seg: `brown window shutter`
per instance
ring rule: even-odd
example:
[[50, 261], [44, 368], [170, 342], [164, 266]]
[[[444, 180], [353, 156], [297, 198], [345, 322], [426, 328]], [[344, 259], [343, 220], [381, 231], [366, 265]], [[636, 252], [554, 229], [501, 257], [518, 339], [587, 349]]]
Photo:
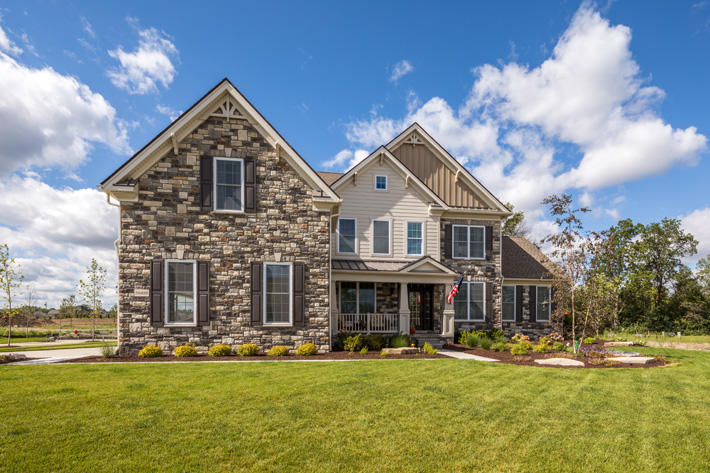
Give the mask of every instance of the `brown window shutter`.
[[494, 309], [493, 286], [493, 282], [486, 282], [485, 287], [486, 285], [486, 306], [485, 311], [486, 309], [485, 319], [488, 321], [494, 321]]
[[263, 263], [259, 262], [251, 262], [251, 322], [254, 324], [261, 324], [263, 319]]
[[493, 255], [493, 226], [485, 226], [485, 242], [486, 260], [491, 260]]
[[556, 289], [553, 285], [550, 289], [550, 297], [551, 311], [551, 315], [555, 313], [557, 307], [556, 296]]
[[444, 227], [444, 257], [450, 259], [452, 258], [452, 225], [447, 223]]
[[150, 291], [151, 311], [151, 326], [163, 326], [164, 302], [164, 266], [162, 260], [153, 260], [151, 263], [151, 287]]
[[516, 322], [520, 323], [523, 319], [523, 304], [524, 290], [524, 286], [520, 285], [516, 285]]
[[252, 159], [244, 159], [244, 166], [245, 204], [245, 212], [252, 213], [256, 212], [256, 176], [255, 161]]
[[303, 325], [305, 321], [305, 284], [306, 272], [305, 263], [294, 263], [293, 298], [293, 317], [294, 325]]
[[200, 261], [198, 264], [198, 321], [198, 325], [205, 325], [209, 323], [209, 262]]
[[213, 158], [209, 156], [202, 156], [200, 159], [200, 200], [202, 209], [207, 210], [212, 210], [213, 206]]
[[537, 308], [536, 299], [536, 286], [529, 286], [529, 303], [530, 321], [535, 323], [536, 319], [536, 312]]

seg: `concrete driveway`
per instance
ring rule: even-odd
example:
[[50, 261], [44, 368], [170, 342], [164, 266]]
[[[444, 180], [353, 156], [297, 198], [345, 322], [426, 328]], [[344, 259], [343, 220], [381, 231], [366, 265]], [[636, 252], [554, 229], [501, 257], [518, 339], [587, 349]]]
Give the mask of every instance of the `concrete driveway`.
[[28, 358], [34, 358], [31, 360], [24, 360], [8, 364], [15, 365], [29, 365], [48, 364], [72, 360], [89, 356], [100, 356], [101, 352], [99, 346], [95, 348], [81, 348], [67, 349], [45, 350], [37, 350], [1, 353], [4, 355], [14, 353], [25, 355]]

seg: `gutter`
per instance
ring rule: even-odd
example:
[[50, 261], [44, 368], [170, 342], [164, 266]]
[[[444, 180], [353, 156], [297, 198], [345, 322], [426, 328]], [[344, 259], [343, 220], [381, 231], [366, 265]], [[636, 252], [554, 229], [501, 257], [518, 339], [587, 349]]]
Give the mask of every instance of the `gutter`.
[[119, 280], [118, 276], [119, 254], [119, 245], [121, 238], [121, 213], [120, 215], [121, 208], [120, 204], [115, 204], [111, 202], [109, 193], [106, 193], [106, 200], [108, 204], [117, 208], [118, 210], [118, 238], [114, 242], [114, 247], [116, 252], [117, 260], [117, 292], [116, 331], [116, 339], [117, 345], [116, 350], [118, 351], [120, 348], [120, 336], [119, 332], [120, 322], [120, 306], [118, 298], [119, 294]]

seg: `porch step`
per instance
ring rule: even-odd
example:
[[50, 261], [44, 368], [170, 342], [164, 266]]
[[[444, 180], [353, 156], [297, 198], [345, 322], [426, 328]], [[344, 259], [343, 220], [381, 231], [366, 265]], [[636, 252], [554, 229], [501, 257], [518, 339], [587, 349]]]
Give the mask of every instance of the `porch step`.
[[440, 335], [436, 334], [416, 334], [412, 336], [413, 341], [420, 347], [426, 342], [430, 344], [433, 348], [440, 349], [447, 343], [447, 340]]

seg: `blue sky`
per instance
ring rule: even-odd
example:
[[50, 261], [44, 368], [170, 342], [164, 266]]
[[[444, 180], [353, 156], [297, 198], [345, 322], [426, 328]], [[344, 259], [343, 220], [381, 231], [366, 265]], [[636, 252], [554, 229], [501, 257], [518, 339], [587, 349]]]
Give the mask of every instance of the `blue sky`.
[[[667, 216], [680, 218], [701, 242], [701, 254], [710, 253], [710, 194], [706, 136], [710, 136], [710, 1], [680, 2], [624, 1], [603, 3], [555, 2], [439, 2], [433, 10], [430, 2], [359, 2], [334, 6], [333, 2], [223, 2], [201, 8], [174, 2], [5, 2], [0, 11], [0, 162], [0, 242], [8, 242], [41, 299], [52, 305], [72, 290], [92, 255], [110, 269], [110, 285], [115, 282], [114, 242], [118, 215], [94, 186], [221, 79], [227, 76], [315, 169], [342, 171], [416, 119], [496, 194], [526, 211], [531, 238], [541, 238], [552, 226], [538, 202], [547, 193], [567, 191], [595, 210], [584, 222], [591, 229], [606, 228], [621, 217], [649, 223]], [[107, 305], [116, 299], [110, 290]]]

